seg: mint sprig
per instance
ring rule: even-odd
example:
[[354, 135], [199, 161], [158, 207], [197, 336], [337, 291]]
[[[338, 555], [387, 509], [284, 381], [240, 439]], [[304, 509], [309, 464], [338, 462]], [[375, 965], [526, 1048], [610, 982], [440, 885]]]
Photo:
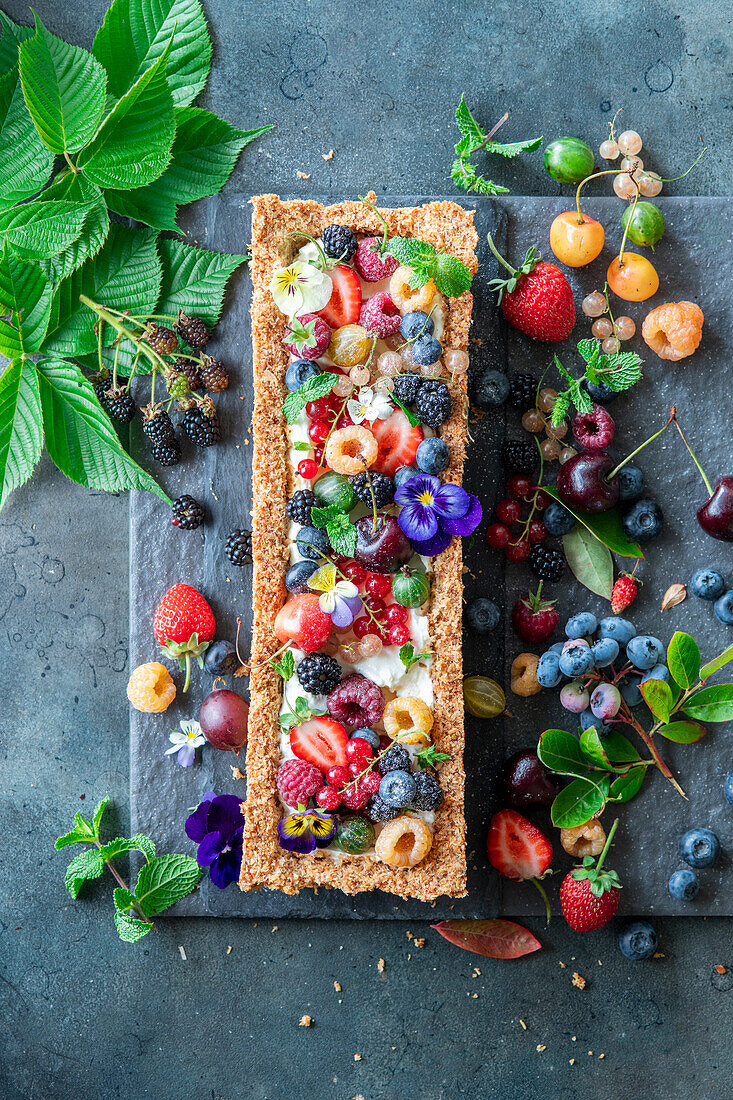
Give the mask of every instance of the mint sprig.
[[512, 159], [523, 153], [536, 151], [541, 145], [544, 138], [540, 137], [509, 143], [501, 143], [493, 140], [493, 136], [509, 117], [506, 113], [487, 135], [466, 104], [464, 94], [455, 112], [456, 123], [461, 134], [461, 138], [455, 146], [456, 158], [453, 163], [451, 171], [451, 178], [456, 185], [464, 190], [489, 195], [508, 193], [509, 189], [479, 174], [478, 170], [471, 160], [475, 153], [483, 149], [486, 153], [497, 155], [506, 159]]
[[297, 391], [288, 395], [283, 403], [283, 414], [288, 424], [292, 424], [304, 409], [308, 402], [317, 400], [331, 392], [339, 376], [332, 372], [323, 372], [307, 379]]
[[434, 745], [429, 745], [416, 754], [416, 762], [419, 768], [435, 767], [439, 763], [451, 758], [450, 754], [438, 751]]
[[280, 661], [271, 660], [270, 664], [281, 677], [285, 683], [291, 678], [295, 670], [294, 658], [291, 650], [287, 648]]
[[601, 353], [601, 342], [587, 339], [579, 342], [577, 346], [578, 353], [584, 361], [585, 368], [581, 377], [575, 378], [563, 365], [556, 354], [553, 358], [555, 367], [568, 386], [565, 390], [559, 391], [549, 420], [554, 428], [562, 422], [572, 406], [581, 413], [588, 414], [592, 409], [592, 401], [583, 385], [586, 381], [594, 385], [603, 383], [616, 392], [626, 391], [642, 379], [642, 359], [634, 352], [624, 352], [607, 355]]
[[411, 667], [422, 659], [429, 658], [432, 654], [429, 652], [416, 652], [412, 643], [406, 643], [400, 647], [399, 653], [399, 657], [405, 667], [406, 671], [409, 671]]
[[279, 717], [279, 724], [283, 732], [289, 732], [294, 726], [299, 725], [313, 717], [325, 715], [326, 711], [321, 709], [311, 708], [306, 698], [301, 696], [295, 700], [294, 709], [291, 711], [281, 713]]
[[439, 251], [430, 243], [414, 238], [393, 237], [388, 242], [387, 251], [397, 259], [399, 263], [412, 269], [413, 274], [409, 281], [414, 290], [421, 288], [432, 278], [439, 292], [449, 297], [458, 297], [471, 287], [472, 277], [468, 267], [459, 259], [444, 251]]

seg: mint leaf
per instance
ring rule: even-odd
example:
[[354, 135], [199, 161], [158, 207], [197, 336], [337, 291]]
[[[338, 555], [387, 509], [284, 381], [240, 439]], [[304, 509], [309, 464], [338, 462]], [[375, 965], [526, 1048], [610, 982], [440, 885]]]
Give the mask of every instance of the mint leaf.
[[472, 280], [471, 273], [465, 264], [459, 259], [445, 252], [440, 252], [435, 257], [431, 274], [438, 290], [447, 297], [458, 297], [470, 288]]
[[490, 180], [478, 174], [474, 165], [462, 159], [456, 159], [453, 163], [451, 170], [451, 178], [456, 185], [467, 191], [473, 191], [480, 194], [493, 195], [508, 193], [509, 189]]
[[36, 34], [21, 45], [19, 53], [21, 77], [25, 101], [36, 128], [44, 144], [55, 153], [76, 152], [89, 142], [96, 130], [104, 111], [106, 88], [106, 76], [103, 68], [88, 52], [79, 47], [71, 45], [47, 31], [39, 17], [35, 14]]
[[460, 102], [455, 113], [455, 121], [462, 136], [466, 141], [466, 145], [462, 142], [458, 143], [463, 146], [461, 152], [468, 153], [484, 140], [485, 135], [481, 127], [466, 104], [464, 94], [462, 94]]
[[93, 812], [92, 825], [94, 831], [97, 838], [99, 837], [99, 834], [102, 817], [109, 802], [109, 797], [105, 795], [96, 806]]
[[632, 351], [600, 357], [596, 366], [597, 373], [603, 382], [616, 392], [621, 392], [630, 388], [642, 379], [642, 359]]
[[280, 661], [271, 660], [270, 663], [275, 670], [283, 679], [286, 683], [291, 678], [294, 672], [295, 668], [293, 655], [291, 650], [287, 649]]
[[333, 549], [336, 553], [350, 557], [353, 555], [356, 544], [357, 534], [356, 529], [346, 514], [341, 513], [328, 522], [326, 530]]
[[133, 851], [140, 851], [145, 857], [148, 862], [155, 857], [155, 847], [152, 841], [143, 834], [137, 834], [130, 838], [118, 837], [110, 841], [99, 850], [104, 860], [112, 860], [123, 854]]
[[415, 238], [392, 237], [388, 242], [386, 251], [395, 257], [400, 264], [415, 268], [420, 268], [432, 263], [436, 254], [436, 250], [432, 244]]
[[531, 139], [509, 143], [499, 143], [491, 141], [484, 147], [487, 153], [499, 155], [511, 160], [523, 152], [529, 152], [537, 150], [542, 144], [543, 140], [542, 136]]
[[200, 317], [210, 326], [215, 325], [221, 313], [227, 280], [248, 257], [240, 254], [226, 255], [195, 248], [176, 240], [166, 239], [159, 242], [159, 249], [162, 266], [162, 278], [160, 302], [157, 313], [176, 315], [179, 307], [186, 312]]
[[330, 393], [339, 376], [331, 372], [323, 372], [308, 379], [298, 391], [289, 394], [283, 403], [283, 414], [288, 424], [292, 424], [297, 418], [309, 401], [314, 401]]
[[80, 843], [92, 844], [96, 840], [88, 829], [75, 828], [66, 833], [56, 839], [54, 846], [56, 850], [61, 850], [66, 847]]
[[115, 911], [114, 916], [115, 925], [121, 940], [125, 942], [136, 942], [149, 932], [153, 927], [152, 923], [128, 916], [119, 911]]
[[97, 255], [109, 233], [110, 221], [106, 202], [98, 187], [79, 173], [75, 174], [70, 171], [60, 172], [44, 192], [44, 198], [65, 200], [87, 205], [88, 209], [84, 218], [81, 235], [62, 252], [40, 262], [40, 267], [51, 281], [58, 283], [74, 271], [87, 259]]
[[0, 258], [0, 311], [11, 314], [8, 319], [0, 319], [0, 352], [9, 357], [39, 350], [47, 331], [51, 310], [52, 288], [45, 278], [39, 267], [18, 257], [6, 243]]
[[191, 103], [207, 81], [211, 60], [211, 47], [205, 19], [199, 0], [114, 0], [93, 42], [92, 52], [107, 70], [109, 91], [120, 98], [164, 51], [170, 39], [174, 35], [167, 68], [167, 77], [175, 106], [181, 107]]
[[0, 212], [0, 237], [4, 236], [6, 240], [21, 257], [30, 260], [42, 260], [64, 250], [80, 236], [89, 205], [68, 201], [46, 201], [42, 199]]
[[84, 377], [78, 367], [67, 362], [41, 358], [37, 365], [39, 379], [46, 447], [52, 459], [62, 472], [73, 481], [84, 486], [111, 492], [134, 488], [153, 492], [170, 506], [171, 500], [163, 490], [124, 450], [109, 420], [100, 407], [90, 384]]
[[321, 716], [325, 714], [326, 710], [315, 708], [311, 708], [308, 701], [305, 697], [300, 696], [295, 700], [294, 711], [281, 713], [279, 717], [279, 723], [283, 732], [287, 732], [294, 726], [301, 724], [314, 716]]
[[342, 509], [336, 504], [330, 504], [325, 507], [312, 507], [311, 514], [312, 525], [316, 527], [323, 528], [327, 527], [328, 523], [342, 513]]
[[139, 187], [149, 183], [162, 174], [168, 163], [175, 130], [172, 96], [166, 79], [166, 65], [169, 51], [167, 47], [158, 60], [145, 71], [131, 88], [113, 107], [102, 123], [90, 144], [80, 152], [77, 164], [87, 178], [102, 188], [125, 189]]
[[155, 857], [141, 868], [134, 893], [136, 899], [147, 916], [151, 917], [170, 907], [193, 890], [201, 878], [201, 869], [195, 859], [186, 855], [176, 853]]
[[[0, 81], [0, 150], [3, 154], [0, 158], [0, 205], [8, 206], [28, 198], [40, 191], [50, 176], [53, 165], [53, 154], [42, 142], [33, 124], [25, 104], [22, 88], [17, 68], [12, 68]], [[1, 42], [5, 43], [9, 31], [5, 28]]]
[[88, 880], [100, 877], [104, 869], [104, 861], [97, 848], [85, 850], [75, 857], [68, 866], [64, 879], [65, 885], [72, 897], [76, 900], [83, 884]]
[[399, 657], [407, 671], [417, 662], [424, 658], [428, 658], [432, 655], [428, 652], [420, 653], [415, 651], [412, 643], [406, 643], [400, 647], [399, 653]]
[[26, 359], [16, 359], [6, 369], [0, 379], [0, 509], [4, 505], [9, 494], [29, 479], [41, 456], [43, 444], [41, 403], [37, 377], [34, 365]]
[[418, 752], [416, 759], [419, 768], [435, 767], [440, 762], [450, 759], [450, 754], [437, 751], [433, 744]]
[[570, 408], [571, 402], [569, 393], [565, 391], [558, 394], [551, 413], [550, 422], [552, 426], [557, 427], [564, 419]]
[[587, 365], [595, 364], [599, 357], [601, 348], [600, 340], [594, 339], [588, 339], [580, 340], [577, 345], [578, 352]]
[[19, 46], [28, 38], [34, 35], [34, 28], [16, 24], [0, 9], [0, 26], [2, 30], [2, 36], [0, 40], [0, 73], [5, 75], [17, 65]]

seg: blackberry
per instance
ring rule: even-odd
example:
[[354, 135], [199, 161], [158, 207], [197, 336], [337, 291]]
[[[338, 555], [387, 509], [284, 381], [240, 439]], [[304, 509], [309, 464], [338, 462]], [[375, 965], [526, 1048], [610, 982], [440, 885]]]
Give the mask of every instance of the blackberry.
[[512, 375], [509, 380], [509, 403], [514, 407], [522, 411], [534, 407], [536, 402], [537, 380], [533, 375], [519, 373]]
[[447, 386], [442, 382], [430, 379], [424, 379], [418, 390], [415, 402], [415, 407], [420, 418], [423, 423], [435, 429], [439, 428], [450, 416], [452, 411], [452, 399]]
[[383, 507], [394, 501], [395, 485], [393, 478], [383, 474], [375, 472], [367, 474], [365, 470], [351, 478], [351, 486], [358, 500], [369, 507], [372, 508], [372, 500], [369, 483], [370, 481], [377, 509]]
[[158, 443], [154, 443], [151, 449], [153, 459], [166, 468], [179, 464], [181, 460], [181, 449], [180, 444], [177, 438], [172, 438], [163, 440]]
[[234, 529], [229, 534], [226, 540], [225, 547], [225, 552], [230, 561], [234, 565], [240, 567], [252, 562], [252, 540], [251, 531], [239, 529]]
[[174, 323], [174, 329], [183, 340], [191, 347], [197, 349], [203, 348], [207, 343], [210, 337], [210, 331], [206, 324], [198, 317], [188, 317], [183, 311], [179, 309], [177, 322]]
[[311, 526], [311, 512], [313, 507], [318, 505], [318, 500], [314, 492], [309, 489], [296, 491], [287, 503], [286, 510], [288, 517], [294, 522], [304, 526]]
[[417, 771], [412, 774], [416, 787], [416, 791], [411, 800], [409, 808], [414, 810], [433, 811], [439, 808], [443, 800], [443, 792], [437, 779], [429, 771]]
[[95, 394], [99, 402], [103, 408], [107, 407], [108, 394], [111, 386], [111, 375], [106, 370], [91, 377], [92, 386]]
[[381, 774], [384, 775], [388, 772], [396, 770], [410, 770], [410, 754], [404, 746], [396, 742], [389, 748], [381, 758], [377, 766]]
[[559, 581], [564, 573], [565, 563], [565, 557], [556, 550], [540, 545], [536, 545], [530, 550], [529, 563], [534, 573], [543, 580], [552, 581]]
[[387, 805], [378, 795], [372, 795], [369, 800], [364, 811], [363, 811], [368, 820], [375, 824], [390, 821], [399, 816], [402, 811], [398, 808]]
[[200, 365], [198, 361], [191, 359], [182, 357], [178, 357], [174, 362], [175, 371], [186, 378], [190, 390], [200, 389], [202, 385], [200, 373]]
[[421, 375], [413, 374], [401, 374], [394, 377], [394, 384], [393, 393], [402, 404], [407, 405], [412, 405], [416, 402], [417, 393], [425, 380]]
[[210, 392], [220, 392], [226, 389], [229, 384], [229, 377], [226, 369], [220, 362], [208, 356], [203, 356], [201, 366], [199, 372], [202, 384], [205, 389]]
[[164, 409], [155, 410], [152, 406], [148, 406], [143, 410], [142, 431], [154, 446], [175, 439], [175, 432], [173, 424], [168, 413]]
[[534, 471], [539, 459], [539, 452], [534, 442], [527, 440], [506, 440], [503, 445], [502, 451], [504, 464], [507, 469], [521, 473], [530, 474]]
[[117, 387], [116, 389], [108, 390], [106, 398], [106, 407], [110, 416], [124, 423], [129, 423], [134, 417], [137, 411], [137, 407], [131, 394], [123, 387]]
[[204, 521], [204, 507], [190, 495], [184, 494], [175, 500], [172, 506], [173, 515], [172, 524], [186, 530], [194, 530], [201, 526]]
[[181, 423], [182, 430], [197, 447], [207, 447], [215, 444], [221, 440], [221, 431], [216, 412], [212, 404], [210, 409], [197, 405], [187, 411]]
[[154, 323], [150, 323], [147, 330], [146, 339], [150, 347], [160, 355], [169, 355], [174, 353], [178, 346], [178, 338], [176, 334], [173, 330], [158, 325]]
[[307, 692], [314, 695], [326, 695], [341, 683], [342, 675], [341, 668], [335, 658], [324, 653], [316, 652], [307, 655], [297, 664], [296, 674], [301, 687]]
[[331, 224], [325, 228], [322, 234], [322, 245], [327, 256], [334, 259], [341, 259], [347, 263], [351, 260], [357, 249], [357, 240], [352, 230], [347, 226], [336, 224]]

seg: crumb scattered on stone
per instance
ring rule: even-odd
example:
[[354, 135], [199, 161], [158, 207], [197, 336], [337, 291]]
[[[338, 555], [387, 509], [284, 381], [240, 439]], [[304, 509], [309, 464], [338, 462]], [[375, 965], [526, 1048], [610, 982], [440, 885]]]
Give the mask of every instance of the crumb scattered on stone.
[[478, 993], [474, 992], [472, 996], [472, 999], [478, 999], [479, 995]]
[[592, 1050], [588, 1050], [588, 1056], [593, 1056], [593, 1052]]
[[180, 956], [183, 961], [187, 961], [187, 957], [186, 952], [183, 946], [179, 944], [179, 952]]
[[559, 966], [563, 969], [565, 969], [567, 965], [567, 964], [562, 961], [559, 961]]
[[232, 774], [232, 778], [235, 780], [244, 779], [245, 777], [241, 770], [237, 766], [230, 766]]
[[544, 1044], [538, 1044], [536, 1047], [537, 1052], [543, 1053], [546, 1049], [546, 1045]]
[[723, 975], [727, 973], [726, 968], [721, 964], [716, 964], [714, 968], [718, 974]]
[[278, 931], [278, 927], [277, 925], [273, 925], [271, 931], [273, 933], [277, 932]]
[[410, 940], [414, 939], [414, 934], [409, 930], [407, 930], [405, 934], [407, 939]]
[[601, 1053], [598, 1055], [598, 1059], [601, 1060], [605, 1058], [605, 1053]]
[[233, 949], [232, 945], [230, 945], [227, 947], [227, 951], [226, 953], [227, 955], [231, 954]]
[[578, 972], [574, 972], [572, 978], [572, 985], [582, 990], [586, 988], [586, 980]]
[[358, 1062], [362, 1060], [362, 1055], [359, 1053], [355, 1053], [354, 1056], [354, 1062]]
[[576, 1058], [570, 1058], [569, 1060], [569, 1064], [572, 1065], [574, 1065], [576, 1060], [574, 1059]]
[[299, 1026], [304, 1027], [311, 1027], [313, 1023], [312, 1016], [305, 1014], [299, 1019]]
[[380, 973], [384, 972], [386, 965], [385, 960], [380, 957], [377, 964], [377, 968]]
[[479, 968], [474, 968], [472, 975], [473, 979], [479, 976], [481, 976], [481, 972]]
[[340, 983], [336, 980], [333, 982], [334, 988], [337, 992], [341, 992], [342, 991], [342, 987]]
[[298, 178], [302, 180], [306, 180], [310, 178], [311, 173], [306, 173], [299, 171], [296, 172]]
[[327, 154], [321, 154], [323, 160], [328, 161], [332, 160], [334, 156], [334, 150], [332, 147]]
[[653, 958], [664, 958], [666, 957], [664, 953], [662, 952], [655, 952], [653, 956]]
[[519, 1022], [523, 1030], [527, 1031], [527, 1025], [524, 1020], [520, 1018]]
[[414, 946], [419, 948], [423, 948], [426, 942], [425, 938], [414, 938]]

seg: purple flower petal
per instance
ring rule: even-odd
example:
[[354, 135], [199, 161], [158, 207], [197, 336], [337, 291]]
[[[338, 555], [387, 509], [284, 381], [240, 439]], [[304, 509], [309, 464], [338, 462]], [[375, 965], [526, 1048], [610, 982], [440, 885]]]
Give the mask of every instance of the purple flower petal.
[[444, 551], [451, 542], [452, 536], [440, 527], [435, 534], [430, 538], [426, 540], [416, 540], [411, 538], [411, 542], [416, 553], [429, 557], [434, 556]]
[[417, 475], [408, 479], [400, 485], [395, 493], [395, 501], [400, 504], [419, 503], [419, 497], [426, 493], [434, 496], [441, 486], [439, 479], [431, 475]]
[[183, 767], [189, 767], [193, 764], [195, 757], [195, 748], [190, 743], [184, 745], [178, 750], [177, 757], [178, 763]]
[[241, 864], [242, 851], [241, 844], [221, 854], [209, 868], [209, 876], [212, 883], [219, 889], [224, 889], [232, 883], [237, 880]]
[[362, 609], [362, 603], [361, 598], [357, 596], [351, 597], [344, 597], [337, 594], [334, 608], [330, 615], [333, 625], [340, 629], [349, 626], [353, 621], [355, 617]]
[[219, 795], [213, 800], [209, 809], [208, 820], [208, 826], [210, 830], [216, 830], [226, 835], [230, 836], [242, 827], [243, 821], [240, 805], [242, 799], [233, 795]]
[[442, 518], [456, 518], [462, 516], [468, 511], [472, 496], [460, 486], [450, 483], [441, 486], [439, 490], [435, 493], [433, 506], [437, 514]]
[[316, 846], [316, 842], [309, 828], [294, 835], [289, 834], [285, 823], [288, 819], [283, 819], [278, 824], [279, 844], [284, 850], [301, 854], [308, 854], [314, 850]]
[[200, 866], [205, 867], [209, 867], [227, 845], [228, 837], [217, 831], [213, 831], [206, 834], [199, 845], [197, 853], [197, 860]]
[[215, 797], [215, 792], [211, 791], [205, 793], [202, 800], [197, 808], [187, 819], [185, 823], [185, 831], [188, 838], [197, 843], [199, 843], [209, 831], [207, 823], [208, 813], [210, 805]]
[[410, 540], [425, 540], [433, 536], [438, 531], [438, 519], [431, 508], [419, 503], [408, 503], [402, 507], [398, 515], [398, 522], [400, 527]]
[[472, 534], [481, 522], [482, 516], [482, 506], [478, 498], [472, 494], [467, 494], [469, 498], [469, 507], [465, 514], [457, 518], [441, 518], [440, 523], [441, 528], [450, 534], [462, 537]]

